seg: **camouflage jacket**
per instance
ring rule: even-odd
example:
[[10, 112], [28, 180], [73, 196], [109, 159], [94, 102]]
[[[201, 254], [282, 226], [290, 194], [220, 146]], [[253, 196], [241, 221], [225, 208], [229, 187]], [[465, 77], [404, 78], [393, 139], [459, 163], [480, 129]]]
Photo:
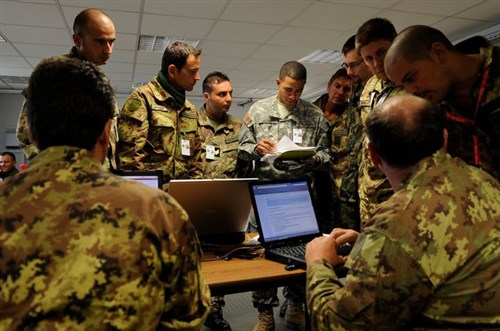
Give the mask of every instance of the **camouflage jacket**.
[[[202, 142], [202, 147], [203, 173], [205, 178], [231, 178], [236, 177], [239, 140], [238, 139], [242, 125], [242, 121], [233, 115], [228, 114], [224, 114], [223, 120], [215, 129], [206, 113], [205, 105], [199, 109], [199, 130]], [[207, 145], [209, 150], [207, 158]]]
[[367, 82], [360, 98], [361, 117], [363, 125], [363, 142], [361, 150], [361, 158], [358, 175], [358, 183], [359, 187], [358, 191], [360, 199], [360, 207], [361, 229], [363, 228], [367, 220], [371, 218], [377, 205], [386, 200], [394, 193], [386, 177], [379, 168], [374, 165], [369, 155], [366, 140], [365, 123], [367, 115], [378, 105], [382, 103], [388, 98], [396, 95], [405, 93], [403, 89], [394, 85], [391, 81], [383, 81], [374, 76]]
[[480, 51], [482, 59], [482, 68], [476, 79], [472, 88], [471, 93], [474, 99], [474, 108], [468, 109], [468, 111], [458, 110], [445, 100], [442, 105], [445, 110], [452, 114], [459, 115], [469, 119], [474, 119], [475, 109], [483, 76], [487, 75], [486, 86], [484, 90], [484, 95], [476, 116], [476, 125], [448, 119], [447, 127], [448, 133], [448, 143], [447, 148], [449, 153], [453, 156], [459, 157], [470, 164], [474, 164], [474, 155], [473, 134], [477, 134], [481, 166], [485, 170], [498, 179], [500, 176], [500, 46], [488, 46], [490, 47], [478, 49], [476, 53]]
[[[260, 100], [253, 104], [243, 118], [244, 124], [240, 137], [239, 157], [245, 160], [255, 160], [257, 164], [254, 176], [264, 180], [304, 177], [311, 177], [312, 170], [321, 169], [325, 171], [330, 161], [329, 147], [327, 134], [328, 130], [328, 124], [320, 109], [308, 102], [300, 99], [287, 116], [282, 118], [279, 112], [277, 96], [276, 95]], [[302, 134], [302, 143], [296, 143], [301, 146], [318, 146], [316, 155], [321, 163], [314, 168], [308, 167], [307, 163], [299, 161], [290, 163], [290, 167], [286, 169], [282, 168], [278, 169], [275, 167], [276, 163], [264, 162], [260, 161], [261, 156], [255, 151], [258, 142], [263, 139], [269, 139], [277, 144], [284, 135], [292, 139], [294, 130], [299, 130]]]
[[339, 281], [330, 264], [325, 261], [315, 261], [307, 266], [307, 302], [313, 329], [320, 330], [396, 329], [406, 330], [412, 327], [460, 329], [465, 327], [497, 326], [500, 321], [500, 306], [497, 301], [500, 294], [500, 184], [486, 172], [467, 165], [460, 159], [451, 157], [441, 150], [417, 163], [392, 197], [380, 207], [356, 242], [345, 265], [350, 269], [344, 287]]
[[65, 146], [49, 147], [40, 153], [25, 171], [0, 184], [0, 330], [151, 330], [162, 329], [199, 330], [209, 309], [209, 290], [202, 276], [200, 263], [201, 249], [196, 233], [184, 210], [166, 192], [150, 188], [137, 182], [125, 180], [106, 171], [86, 150]]
[[187, 99], [184, 105], [180, 108], [172, 96], [166, 92], [156, 78], [135, 90], [125, 102], [118, 124], [119, 142], [117, 150], [120, 169], [126, 171], [135, 171], [161, 169], [164, 174], [164, 189], [167, 190], [169, 180], [179, 178], [202, 178], [201, 142], [198, 127], [197, 113], [195, 107]]
[[[20, 147], [29, 160], [33, 159], [38, 153], [38, 148], [29, 141], [28, 131], [29, 132], [27, 113], [27, 104], [26, 100], [30, 86], [27, 86], [23, 89], [22, 94], [25, 99], [20, 112], [16, 129], [16, 136], [19, 142]], [[119, 115], [119, 108], [115, 99], [115, 114], [110, 133], [110, 142], [107, 159], [106, 158], [105, 164], [106, 168], [117, 168], [116, 153], [116, 146], [118, 141], [117, 126], [117, 119]], [[55, 59], [59, 58], [63, 60], [67, 58], [75, 58], [82, 59], [77, 52], [76, 47], [73, 47], [69, 54], [52, 57]]]

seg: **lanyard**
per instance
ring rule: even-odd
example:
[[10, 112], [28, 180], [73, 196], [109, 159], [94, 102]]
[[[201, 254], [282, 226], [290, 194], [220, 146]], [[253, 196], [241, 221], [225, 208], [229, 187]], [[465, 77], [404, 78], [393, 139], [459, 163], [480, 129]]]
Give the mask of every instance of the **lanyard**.
[[[489, 65], [484, 72], [482, 76], [480, 87], [478, 92], [478, 96], [474, 115], [474, 119], [467, 118], [459, 115], [453, 114], [447, 111], [446, 112], [447, 117], [451, 120], [462, 123], [471, 124], [475, 127], [477, 114], [483, 100], [484, 94], [486, 88], [487, 80], [490, 70]], [[481, 165], [481, 161], [479, 147], [479, 143], [477, 133], [474, 133], [472, 139], [473, 139], [474, 159], [474, 165], [479, 166]]]

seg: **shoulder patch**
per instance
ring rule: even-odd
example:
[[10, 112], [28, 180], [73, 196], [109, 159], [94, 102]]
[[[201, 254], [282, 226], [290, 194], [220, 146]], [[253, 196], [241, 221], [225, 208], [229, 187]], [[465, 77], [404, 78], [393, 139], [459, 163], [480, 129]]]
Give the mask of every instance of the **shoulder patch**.
[[249, 113], [248, 111], [243, 117], [243, 119], [244, 123], [248, 126], [253, 122], [253, 118], [252, 117]]

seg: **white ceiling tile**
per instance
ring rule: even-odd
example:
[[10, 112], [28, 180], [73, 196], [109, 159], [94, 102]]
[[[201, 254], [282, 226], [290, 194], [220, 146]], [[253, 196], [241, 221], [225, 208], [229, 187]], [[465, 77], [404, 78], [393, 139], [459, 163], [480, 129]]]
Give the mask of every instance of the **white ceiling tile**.
[[483, 22], [479, 22], [472, 20], [457, 18], [448, 18], [433, 25], [433, 27], [441, 31], [452, 41], [459, 39], [471, 34], [471, 32], [478, 31], [490, 27], [493, 23]]
[[[137, 13], [117, 11], [107, 10], [103, 10], [112, 20], [115, 26], [116, 31], [117, 35], [121, 33], [127, 33], [136, 34], [138, 29], [139, 19], [139, 14]], [[79, 13], [85, 9], [85, 7], [62, 6], [62, 9], [68, 26], [72, 29], [73, 27], [74, 20]]]
[[312, 6], [310, 7], [289, 25], [303, 27], [344, 31], [355, 28], [370, 18], [377, 16], [380, 10], [376, 8], [361, 7], [339, 4], [321, 2], [317, 2]]
[[145, 84], [152, 80], [154, 76], [155, 77], [156, 76], [159, 69], [153, 74], [138, 74], [136, 73], [133, 78], [133, 81], [136, 82], [142, 82]]
[[308, 50], [298, 46], [286, 46], [268, 45], [264, 45], [256, 51], [252, 56], [253, 58], [258, 59], [266, 59], [281, 60], [282, 64], [288, 61], [297, 60], [312, 52], [312, 50]]
[[102, 68], [106, 71], [104, 72], [123, 73], [131, 73], [133, 67], [133, 63], [128, 63], [113, 61], [112, 61], [108, 63]]
[[152, 52], [138, 51], [137, 59], [137, 63], [144, 64], [153, 64], [159, 67], [160, 69], [163, 53], [156, 52]]
[[0, 67], [0, 75], [9, 76], [30, 76], [33, 69], [32, 68], [28, 68], [8, 67]]
[[276, 77], [281, 67], [286, 61], [280, 60], [271, 59], [264, 60], [260, 59], [250, 58], [245, 60], [239, 65], [239, 69], [247, 71], [260, 70], [275, 73]]
[[121, 0], [68, 0], [58, 0], [63, 6], [67, 6], [80, 7], [79, 12], [80, 11], [86, 8], [99, 8], [107, 13], [107, 10], [132, 11], [135, 12], [140, 10], [141, 1], [137, 0], [129, 0], [125, 1]]
[[107, 72], [104, 70], [105, 73], [108, 78], [112, 81], [131, 81], [132, 77], [131, 73], [121, 73]]
[[202, 56], [206, 55], [211, 56], [218, 56], [241, 57], [246, 57], [253, 53], [259, 46], [259, 44], [255, 43], [232, 42], [228, 41], [222, 41], [206, 40], [198, 47], [203, 49]]
[[167, 17], [159, 15], [148, 14], [144, 14], [141, 30], [141, 34], [146, 35], [172, 36], [176, 37], [193, 38], [203, 38], [215, 21], [207, 19], [193, 19], [169, 16]]
[[388, 8], [400, 2], [400, 0], [366, 0], [354, 0], [356, 1], [350, 0], [323, 0], [324, 2], [328, 2], [338, 4], [343, 4], [357, 6], [361, 7], [378, 8]]
[[220, 0], [216, 1], [193, 1], [186, 0], [182, 1], [174, 0], [165, 0], [161, 1], [155, 0], [145, 0], [144, 12], [147, 13], [159, 14], [171, 16], [189, 17], [196, 18], [205, 18], [214, 19], [218, 18], [229, 1]]
[[40, 27], [35, 28], [26, 26], [14, 25], [5, 25], [0, 25], [0, 30], [5, 37], [11, 42], [30, 43], [36, 43], [50, 45], [68, 45], [72, 43], [71, 37], [67, 29]]
[[152, 65], [150, 64], [142, 64], [138, 63], [136, 66], [135, 71], [136, 74], [143, 74], [151, 76], [156, 75], [161, 68], [161, 64]]
[[70, 52], [71, 47], [68, 43], [68, 46], [43, 45], [37, 44], [25, 44], [17, 43], [16, 46], [19, 51], [26, 57], [36, 57], [43, 58], [51, 56], [66, 54]]
[[390, 9], [412, 12], [437, 15], [450, 16], [454, 15], [464, 10], [475, 6], [483, 0], [444, 0], [440, 1], [430, 0], [421, 0], [417, 1], [407, 1], [401, 2]]
[[66, 26], [60, 14], [58, 7], [55, 5], [51, 5], [35, 3], [26, 3], [7, 1], [0, 1], [0, 21], [3, 24], [14, 24], [30, 26], [65, 28]]
[[0, 42], [0, 56], [19, 56], [19, 53], [14, 49], [10, 43], [6, 42]]
[[287, 2], [273, 0], [275, 1], [232, 1], [226, 9], [221, 17], [222, 21], [223, 20], [254, 23], [258, 23], [279, 25], [283, 25], [288, 23], [297, 16], [309, 6], [312, 4], [308, 1], [287, 1]]
[[4, 67], [8, 66], [20, 68], [26, 68], [31, 69], [32, 65], [24, 60], [22, 57], [16, 56], [0, 56], [0, 67]]
[[[432, 25], [439, 21], [445, 17], [435, 15], [419, 14], [415, 14], [406, 12], [391, 10], [384, 10], [379, 16], [387, 19], [391, 21], [395, 27], [397, 32], [398, 32], [407, 27], [413, 25]], [[364, 22], [359, 25], [361, 26]]]
[[261, 24], [243, 23], [223, 21], [219, 21], [215, 26], [207, 37], [207, 39], [213, 40], [238, 42], [255, 43], [263, 43], [276, 33], [281, 28], [276, 26]]
[[131, 50], [135, 51], [137, 49], [138, 39], [137, 41], [137, 36], [138, 35], [134, 34], [119, 33], [117, 36], [114, 46], [114, 49], [127, 50]]
[[117, 49], [113, 50], [112, 56], [109, 62], [115, 62], [113, 61], [122, 62], [128, 62], [132, 63], [134, 60], [134, 56], [135, 52], [134, 51], [122, 50], [115, 50]]
[[226, 70], [231, 69], [237, 66], [243, 59], [241, 58], [228, 57], [210, 56], [204, 56], [202, 53], [201, 58], [201, 67], [207, 67], [214, 68], [215, 71], [218, 68], [222, 70]]
[[472, 19], [489, 21], [500, 22], [500, 2], [497, 0], [489, 0], [491, 1], [486, 1], [460, 13], [456, 15], [457, 17], [468, 18]]
[[267, 42], [267, 44], [282, 45], [290, 46], [297, 45], [299, 40], [301, 46], [311, 48], [311, 51], [318, 48], [325, 48], [325, 43], [336, 38], [343, 33], [335, 31], [329, 30], [325, 30], [305, 28], [291, 27], [287, 27], [280, 31]]

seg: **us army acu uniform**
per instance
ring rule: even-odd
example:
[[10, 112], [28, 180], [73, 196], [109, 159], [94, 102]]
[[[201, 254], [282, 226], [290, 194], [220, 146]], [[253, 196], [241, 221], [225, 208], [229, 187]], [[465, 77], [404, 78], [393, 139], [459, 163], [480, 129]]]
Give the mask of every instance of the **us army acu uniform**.
[[360, 98], [364, 88], [363, 84], [357, 83], [351, 96], [346, 114], [346, 128], [347, 132], [346, 153], [346, 163], [343, 177], [340, 184], [339, 191], [339, 217], [335, 225], [337, 227], [357, 230], [359, 233], [360, 227], [359, 198], [358, 187], [358, 176], [359, 166], [361, 159], [361, 149], [363, 141], [363, 124], [361, 120], [360, 105]]
[[[37, 147], [30, 142], [28, 137], [29, 127], [27, 116], [27, 104], [24, 100], [16, 128], [16, 136], [19, 142], [19, 146], [23, 149], [24, 153], [29, 160], [33, 159], [38, 153]], [[119, 108], [115, 99], [115, 113], [111, 127], [109, 148], [107, 158], [104, 165], [107, 168], [117, 168], [116, 155], [116, 145], [118, 141], [117, 126], [117, 119], [119, 115]], [[63, 60], [66, 58], [76, 58], [84, 60], [78, 54], [76, 47], [73, 47], [69, 54], [58, 56]], [[22, 95], [26, 98], [28, 94], [29, 86], [27, 86], [22, 90]]]
[[54, 146], [41, 151], [27, 169], [9, 181], [0, 183], [0, 309], [0, 330], [155, 330], [159, 329], [200, 330], [209, 308], [210, 290], [202, 277], [200, 262], [201, 250], [196, 233], [184, 210], [165, 193], [133, 181], [127, 181], [106, 171], [86, 150], [65, 146]]
[[361, 151], [361, 159], [358, 176], [360, 207], [361, 229], [363, 229], [365, 224], [373, 215], [376, 208], [381, 202], [385, 201], [392, 195], [393, 191], [388, 180], [379, 168], [374, 165], [368, 152], [365, 128], [365, 121], [368, 114], [371, 111], [378, 105], [382, 103], [388, 98], [396, 95], [405, 93], [403, 89], [394, 85], [391, 81], [384, 81], [374, 76], [367, 82], [360, 98], [361, 119], [363, 124], [363, 143]]
[[[317, 169], [327, 169], [330, 159], [327, 133], [328, 125], [320, 109], [310, 103], [300, 99], [287, 116], [283, 117], [279, 114], [277, 95], [260, 100], [253, 104], [243, 118], [244, 124], [240, 137], [239, 157], [245, 161], [250, 160], [255, 160], [256, 168], [253, 176], [263, 180], [303, 178], [312, 178], [312, 170]], [[261, 157], [255, 150], [258, 142], [263, 139], [269, 139], [277, 144], [284, 135], [293, 140], [294, 133], [301, 139], [295, 138], [297, 145], [304, 146], [318, 146], [317, 155], [320, 163], [313, 168], [303, 162], [295, 162], [288, 164], [276, 164], [260, 161]], [[252, 292], [254, 307], [270, 306], [275, 307], [279, 305], [276, 288], [266, 290]], [[294, 301], [303, 301], [303, 286], [296, 286], [289, 289], [285, 287], [285, 297]]]
[[242, 121], [236, 117], [226, 113], [218, 124], [214, 123], [208, 116], [204, 105], [198, 111], [199, 130], [202, 144], [203, 174], [205, 178], [231, 178], [236, 177], [237, 169], [238, 150], [239, 142], [239, 135], [242, 125]]
[[498, 181], [482, 170], [466, 165], [461, 159], [449, 157], [444, 150], [440, 150], [417, 163], [389, 200], [381, 204], [376, 213], [358, 239], [346, 263], [350, 270], [344, 286], [340, 283], [331, 265], [324, 260], [310, 263], [307, 270], [307, 301], [313, 330], [353, 330], [376, 329], [420, 330], [497, 329], [500, 324], [500, 307], [498, 300], [500, 293], [500, 186]]
[[153, 80], [133, 91], [124, 104], [118, 125], [119, 141], [117, 152], [121, 169], [127, 171], [135, 171], [159, 169], [163, 171], [164, 190], [168, 190], [168, 183], [171, 179], [194, 178], [202, 178], [201, 142], [198, 130], [197, 112], [194, 106], [187, 99], [181, 106], [161, 85], [156, 76]]
[[[470, 164], [477, 165], [498, 179], [500, 175], [500, 46], [479, 47], [480, 45], [471, 44], [472, 49], [467, 50], [466, 53], [480, 53], [482, 60], [481, 69], [475, 81], [471, 91], [474, 101], [474, 106], [467, 111], [455, 109], [452, 105], [444, 101], [442, 107], [447, 113], [447, 120], [448, 139], [447, 150], [453, 156], [459, 157]], [[477, 137], [478, 158], [476, 163], [474, 136]], [[477, 102], [482, 92], [482, 96], [476, 113]], [[480, 88], [484, 78], [484, 89]], [[471, 122], [476, 116], [476, 123]]]

